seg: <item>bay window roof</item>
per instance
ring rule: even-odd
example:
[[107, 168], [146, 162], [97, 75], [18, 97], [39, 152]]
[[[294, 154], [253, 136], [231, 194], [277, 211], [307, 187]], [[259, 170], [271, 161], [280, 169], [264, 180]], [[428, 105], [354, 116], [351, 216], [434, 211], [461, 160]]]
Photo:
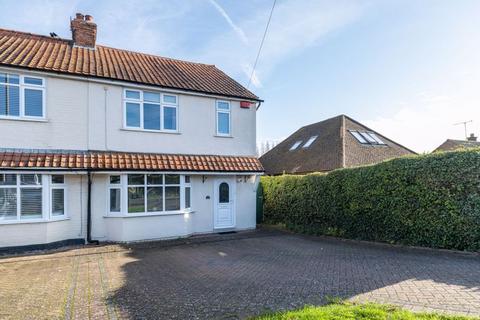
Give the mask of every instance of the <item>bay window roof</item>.
[[49, 169], [72, 170], [118, 171], [181, 171], [204, 172], [263, 172], [263, 168], [258, 159], [254, 157], [238, 156], [203, 155], [162, 154], [148, 153], [134, 153], [110, 151], [88, 151], [66, 150], [50, 150], [0, 149], [0, 169]]

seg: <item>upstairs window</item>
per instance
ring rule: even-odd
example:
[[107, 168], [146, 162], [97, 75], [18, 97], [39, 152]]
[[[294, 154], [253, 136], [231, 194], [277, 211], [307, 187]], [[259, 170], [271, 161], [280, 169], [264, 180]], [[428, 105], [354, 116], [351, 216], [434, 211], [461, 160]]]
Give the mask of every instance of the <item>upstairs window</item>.
[[7, 118], [24, 118], [28, 119], [43, 118], [45, 113], [45, 84], [43, 78], [19, 75], [19, 74], [0, 73], [0, 117]]
[[217, 101], [216, 106], [216, 119], [217, 135], [224, 136], [230, 136], [231, 134], [231, 115], [230, 102], [226, 101]]
[[178, 124], [178, 99], [176, 95], [166, 94], [156, 92], [125, 89], [124, 94], [125, 122], [124, 124], [126, 128], [152, 131], [177, 132]]
[[386, 145], [376, 134], [372, 132], [368, 132], [360, 131], [350, 130], [350, 132], [356, 139], [356, 140], [362, 144], [371, 145]]

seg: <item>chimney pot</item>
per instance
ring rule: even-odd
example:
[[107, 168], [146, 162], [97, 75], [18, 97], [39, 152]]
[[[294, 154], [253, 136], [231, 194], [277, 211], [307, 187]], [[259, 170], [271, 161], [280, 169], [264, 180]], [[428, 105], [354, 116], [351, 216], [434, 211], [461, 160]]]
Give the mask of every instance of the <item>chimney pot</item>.
[[469, 141], [473, 141], [473, 142], [477, 141], [477, 137], [473, 134], [475, 133], [471, 133], [469, 137], [466, 139]]
[[72, 38], [75, 46], [85, 47], [95, 49], [96, 40], [97, 26], [93, 21], [93, 17], [90, 15], [84, 15], [78, 12], [75, 19], [71, 20], [70, 25], [71, 23]]

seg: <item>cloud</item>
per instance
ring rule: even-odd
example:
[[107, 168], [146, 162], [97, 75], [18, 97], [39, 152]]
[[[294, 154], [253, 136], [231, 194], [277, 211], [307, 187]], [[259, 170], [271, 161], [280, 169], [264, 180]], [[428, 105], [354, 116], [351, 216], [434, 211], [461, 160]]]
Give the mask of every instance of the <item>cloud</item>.
[[216, 0], [209, 0], [209, 1], [214, 7], [222, 16], [227, 22], [234, 31], [243, 42], [248, 45], [249, 42], [247, 37], [242, 29], [234, 23], [230, 17], [224, 9], [218, 4]]
[[467, 134], [474, 133], [478, 136], [480, 121], [480, 109], [472, 101], [480, 101], [480, 93], [476, 99], [474, 99], [467, 95], [454, 95], [448, 96], [441, 93], [431, 93], [421, 92], [407, 102], [398, 103], [399, 107], [397, 111], [391, 115], [384, 116], [380, 116], [370, 119], [360, 120], [371, 128], [415, 151], [420, 153], [432, 151], [447, 139], [465, 139], [464, 126], [454, 124], [472, 119], [474, 122], [467, 125]]
[[[333, 32], [357, 20], [363, 14], [365, 7], [360, 2], [350, 1], [320, 1], [298, 0], [287, 0], [277, 3], [256, 71], [256, 79], [252, 82], [257, 88], [263, 82], [280, 63], [312, 46], [317, 45]], [[255, 13], [241, 21], [239, 28], [244, 31], [249, 40], [249, 44], [239, 42], [230, 36], [228, 32], [223, 32], [212, 39], [198, 52], [199, 60], [216, 64], [233, 76], [242, 78], [246, 84], [251, 73], [251, 69], [256, 56], [271, 8], [271, 2], [263, 3], [264, 5], [256, 9]]]

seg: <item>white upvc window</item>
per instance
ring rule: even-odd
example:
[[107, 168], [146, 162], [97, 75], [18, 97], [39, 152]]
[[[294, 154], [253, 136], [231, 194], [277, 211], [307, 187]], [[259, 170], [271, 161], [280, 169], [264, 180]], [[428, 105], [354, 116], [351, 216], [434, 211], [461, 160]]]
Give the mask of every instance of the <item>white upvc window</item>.
[[51, 179], [50, 184], [50, 193], [51, 209], [51, 213], [52, 217], [66, 217], [66, 196], [65, 175], [55, 174], [50, 176]]
[[120, 175], [112, 175], [110, 176], [109, 177], [108, 198], [108, 202], [109, 212], [112, 214], [116, 214], [121, 213], [122, 209], [122, 176]]
[[33, 173], [19, 173], [0, 172], [0, 223], [13, 223], [23, 221], [46, 221], [66, 217], [66, 187], [64, 175], [53, 175]]
[[181, 213], [190, 211], [191, 205], [191, 189], [190, 176], [175, 174], [139, 173], [133, 173], [131, 174], [117, 174], [109, 176], [108, 193], [108, 211], [110, 215], [143, 215], [160, 214]]
[[178, 132], [178, 96], [176, 95], [151, 91], [146, 91], [130, 89], [124, 89], [124, 128], [148, 131], [167, 132]]
[[0, 72], [0, 118], [9, 119], [27, 119], [36, 120], [45, 118], [45, 100], [45, 79], [40, 77], [25, 75], [10, 73], [6, 73]]
[[187, 210], [191, 209], [191, 196], [192, 198], [191, 189], [191, 177], [187, 175], [183, 176], [184, 187], [185, 189], [183, 202], [184, 204], [184, 208]]
[[216, 134], [219, 136], [231, 136], [231, 106], [229, 101], [225, 101], [217, 100], [216, 103]]

